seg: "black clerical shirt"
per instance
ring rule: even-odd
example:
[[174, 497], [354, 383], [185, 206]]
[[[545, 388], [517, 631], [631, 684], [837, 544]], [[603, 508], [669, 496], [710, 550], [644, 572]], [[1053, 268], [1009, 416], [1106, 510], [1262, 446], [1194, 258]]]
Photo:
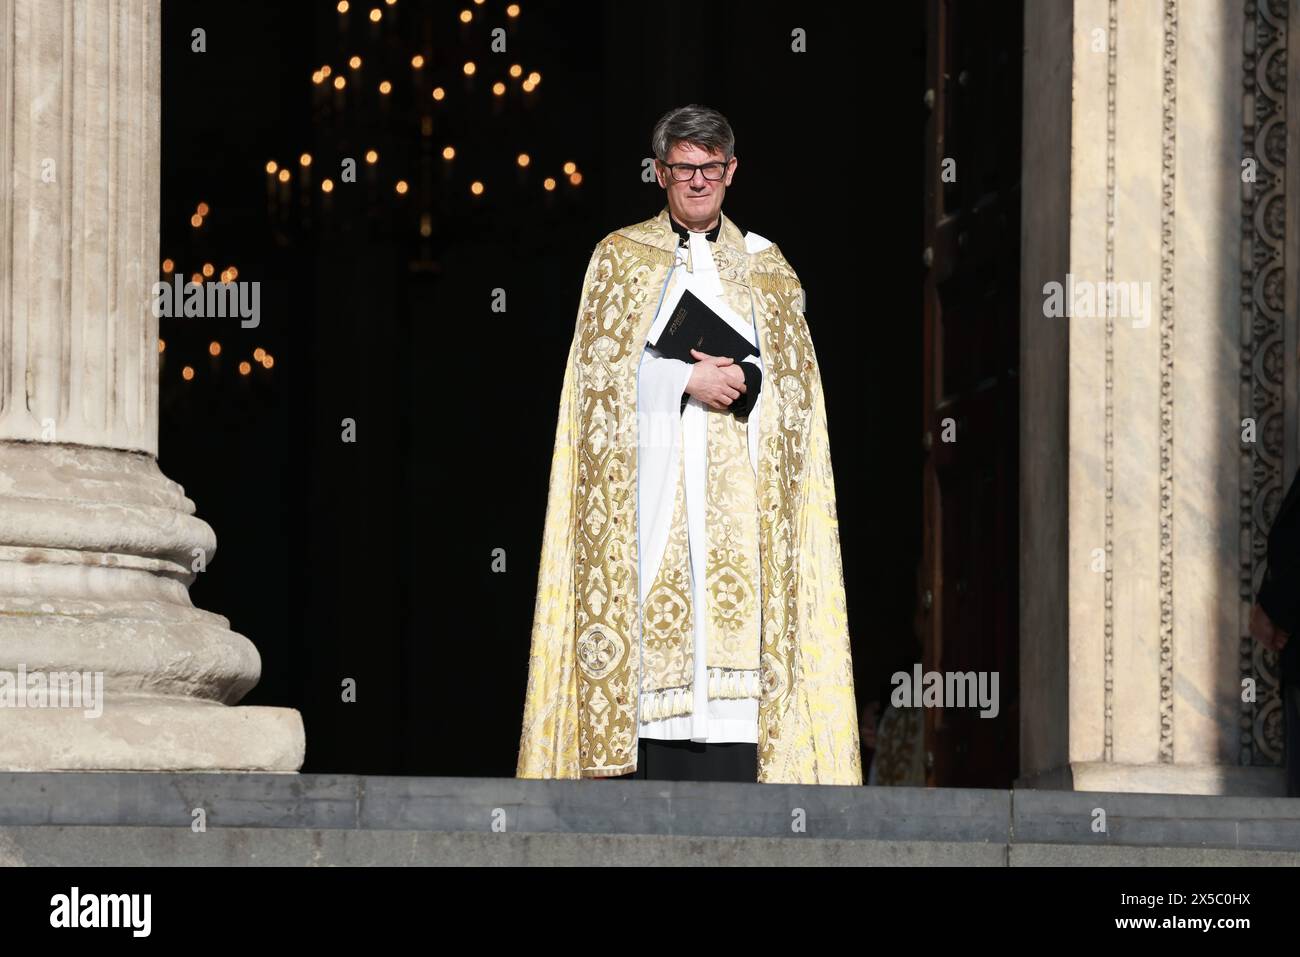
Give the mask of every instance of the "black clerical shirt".
[[[741, 393], [726, 409], [738, 417], [748, 417], [756, 402], [762, 386], [762, 369], [754, 363], [741, 362], [740, 366], [744, 376], [746, 391]], [[689, 246], [690, 231], [679, 223], [670, 213], [669, 219], [673, 230], [679, 237], [679, 246]], [[718, 222], [713, 228], [705, 233], [706, 240], [711, 243], [716, 242], [720, 232], [723, 214], [719, 213]], [[683, 392], [680, 410], [684, 411], [689, 396]], [[747, 232], [737, 224], [743, 237]]]

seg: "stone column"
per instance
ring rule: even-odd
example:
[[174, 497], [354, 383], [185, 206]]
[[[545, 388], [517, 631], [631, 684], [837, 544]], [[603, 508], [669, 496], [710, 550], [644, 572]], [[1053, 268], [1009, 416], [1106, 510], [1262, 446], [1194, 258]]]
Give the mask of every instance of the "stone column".
[[[1261, 545], [1287, 459], [1294, 463], [1295, 361], [1295, 305], [1285, 308], [1296, 225], [1285, 201], [1287, 114], [1287, 4], [1224, 4], [1211, 0], [1053, 0], [1026, 4], [1022, 309], [1022, 784], [1076, 789], [1225, 794], [1282, 794], [1276, 662], [1246, 637], [1246, 615], [1262, 570]], [[1068, 319], [1044, 315], [1047, 283], [1059, 283], [1073, 308]], [[1243, 182], [1243, 160], [1254, 158], [1259, 180]]]
[[[0, 386], [0, 704], [0, 769], [239, 770], [297, 771], [306, 745], [301, 717], [291, 709], [233, 706], [258, 682], [261, 660], [251, 642], [230, 630], [226, 618], [192, 607], [187, 588], [215, 552], [215, 538], [179, 485], [162, 475], [156, 463], [158, 432], [158, 320], [152, 315], [150, 290], [159, 270], [160, 111], [160, 0], [0, 0]], [[60, 672], [103, 678], [102, 715], [90, 699], [39, 695], [42, 680], [53, 692]]]

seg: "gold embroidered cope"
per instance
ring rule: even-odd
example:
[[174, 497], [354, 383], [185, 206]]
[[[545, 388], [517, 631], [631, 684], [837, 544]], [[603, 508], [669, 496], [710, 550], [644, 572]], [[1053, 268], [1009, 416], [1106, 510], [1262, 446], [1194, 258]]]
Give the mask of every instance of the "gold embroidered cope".
[[[664, 208], [656, 217], [610, 234], [598, 245], [588, 265], [563, 382], [549, 484], [517, 774], [526, 778], [594, 778], [628, 774], [636, 768], [640, 696], [688, 686], [693, 676], [689, 597], [689, 572], [674, 549], [685, 547], [685, 513], [677, 510], [660, 571], [647, 594], [644, 635], [639, 608], [637, 501], [637, 375], [647, 337], [672, 267], [678, 240]], [[742, 315], [752, 311], [765, 367], [756, 480], [745, 456], [727, 455], [722, 470], [743, 463], [753, 485], [748, 493], [741, 473], [710, 475], [707, 509], [710, 697], [736, 693], [746, 670], [756, 670], [759, 684], [758, 783], [862, 784], [862, 775], [833, 478], [820, 373], [805, 318], [798, 278], [775, 244], [749, 254], [740, 230], [725, 216], [713, 254], [727, 300]], [[733, 415], [710, 415], [709, 443], [744, 452], [745, 432]], [[742, 515], [756, 513], [754, 550]], [[743, 557], [758, 554], [758, 569], [744, 569]], [[746, 641], [749, 628], [757, 628], [761, 644]], [[676, 708], [677, 693], [658, 699]]]
[[[760, 699], [759, 527], [756, 488], [747, 445], [747, 422], [726, 412], [708, 409], [706, 423], [708, 455], [705, 496], [705, 574], [708, 698]], [[661, 564], [647, 593], [644, 612], [644, 643], [641, 721], [656, 720], [694, 712], [694, 618], [684, 481], [684, 454], [679, 459], [669, 537]]]

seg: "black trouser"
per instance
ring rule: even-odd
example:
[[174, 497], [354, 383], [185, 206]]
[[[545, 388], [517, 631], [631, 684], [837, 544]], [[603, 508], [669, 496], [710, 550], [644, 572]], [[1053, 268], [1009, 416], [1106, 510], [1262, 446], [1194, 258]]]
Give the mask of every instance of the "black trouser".
[[753, 743], [736, 742], [708, 744], [684, 740], [670, 740], [650, 739], [641, 737], [638, 746], [637, 771], [625, 778], [651, 780], [757, 782], [757, 746]]

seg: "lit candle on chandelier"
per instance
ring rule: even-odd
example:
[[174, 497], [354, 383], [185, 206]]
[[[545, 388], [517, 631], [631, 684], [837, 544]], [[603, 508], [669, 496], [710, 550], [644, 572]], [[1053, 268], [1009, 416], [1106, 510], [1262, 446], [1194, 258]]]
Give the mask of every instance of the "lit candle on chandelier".
[[345, 92], [347, 85], [347, 78], [341, 74], [333, 76], [330, 81], [333, 91], [332, 104], [336, 118], [341, 116], [345, 110], [346, 102], [346, 96]]
[[282, 223], [287, 222], [291, 205], [291, 174], [289, 169], [282, 167], [275, 176], [279, 184], [278, 193], [278, 209]]
[[333, 200], [334, 184], [331, 178], [326, 178], [321, 181], [322, 201], [322, 212], [324, 220], [329, 221], [333, 208]]
[[266, 189], [268, 218], [273, 222], [277, 211], [276, 186], [277, 180], [276, 175], [279, 169], [278, 164], [273, 159], [266, 163]]
[[299, 187], [303, 206], [309, 205], [312, 185], [311, 167], [313, 159], [310, 153], [304, 152], [299, 156]]
[[377, 195], [377, 165], [380, 157], [376, 150], [370, 148], [364, 156], [364, 164], [366, 171], [367, 206], [372, 218], [375, 210]]
[[459, 29], [460, 37], [460, 44], [462, 48], [470, 46], [473, 41], [473, 26], [472, 28], [473, 14], [469, 9], [464, 9], [459, 12], [458, 18], [460, 25]]
[[222, 348], [219, 341], [214, 340], [209, 343], [208, 352], [210, 356], [209, 363], [210, 373], [214, 378], [219, 375], [222, 366], [222, 362], [221, 358]]
[[445, 183], [451, 179], [453, 170], [452, 164], [455, 158], [456, 152], [454, 146], [446, 145], [441, 152], [441, 156], [444, 161], [442, 165], [442, 175], [441, 179]]

